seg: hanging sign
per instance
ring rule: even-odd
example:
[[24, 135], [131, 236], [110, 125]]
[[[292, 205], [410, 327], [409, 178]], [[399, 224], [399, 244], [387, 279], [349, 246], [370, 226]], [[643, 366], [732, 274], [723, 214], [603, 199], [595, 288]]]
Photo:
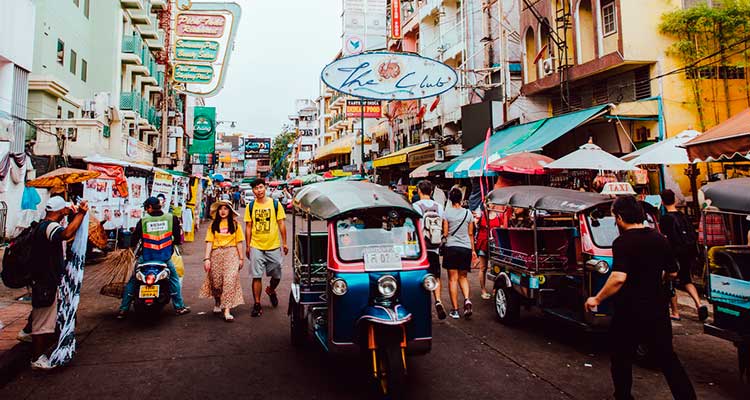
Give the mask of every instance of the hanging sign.
[[402, 37], [401, 5], [401, 0], [391, 0], [391, 39], [399, 39]]
[[[346, 100], [346, 118], [360, 118], [364, 115], [364, 118], [381, 118], [382, 114], [382, 108], [381, 101], [377, 100]], [[364, 114], [362, 114], [362, 103], [364, 103]]]
[[375, 52], [361, 54], [337, 60], [325, 67], [322, 72], [321, 77], [325, 84], [335, 90], [355, 97], [379, 100], [412, 100], [436, 96], [453, 88], [457, 84], [458, 76], [454, 69], [440, 62], [413, 54], [382, 52]]
[[198, 40], [178, 39], [175, 43], [175, 59], [182, 61], [206, 61], [208, 62], [215, 61], [218, 57], [220, 45], [217, 41], [209, 40]]
[[194, 118], [193, 123], [194, 131], [193, 142], [189, 149], [189, 154], [209, 154], [215, 152], [215, 123], [216, 111], [214, 107], [202, 107], [198, 106], [194, 108]]
[[203, 37], [220, 38], [224, 33], [226, 22], [226, 18], [222, 15], [194, 13], [179, 13], [176, 18], [176, 34], [179, 36], [186, 36]]
[[208, 65], [182, 64], [178, 63], [173, 66], [173, 77], [176, 82], [191, 83], [210, 83], [214, 75], [214, 71], [212, 66]]

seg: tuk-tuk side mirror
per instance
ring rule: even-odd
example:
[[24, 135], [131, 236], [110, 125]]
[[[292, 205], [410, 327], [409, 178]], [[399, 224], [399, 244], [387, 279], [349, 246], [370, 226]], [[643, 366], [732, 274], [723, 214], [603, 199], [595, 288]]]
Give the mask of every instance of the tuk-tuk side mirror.
[[600, 227], [600, 221], [597, 219], [592, 215], [590, 219], [591, 226], [595, 228]]

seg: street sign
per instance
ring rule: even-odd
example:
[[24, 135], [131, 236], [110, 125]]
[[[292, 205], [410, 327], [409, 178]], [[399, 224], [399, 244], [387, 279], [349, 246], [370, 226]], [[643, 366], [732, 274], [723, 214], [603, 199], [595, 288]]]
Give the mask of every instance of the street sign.
[[359, 98], [379, 100], [412, 100], [436, 96], [446, 92], [454, 87], [458, 80], [458, 75], [454, 69], [438, 61], [413, 54], [406, 53], [372, 52], [338, 59], [324, 68], [321, 74], [321, 78], [326, 85], [337, 91]]
[[[346, 118], [381, 118], [382, 114], [382, 105], [380, 100], [346, 100]], [[364, 103], [364, 115], [362, 112], [362, 103]]]

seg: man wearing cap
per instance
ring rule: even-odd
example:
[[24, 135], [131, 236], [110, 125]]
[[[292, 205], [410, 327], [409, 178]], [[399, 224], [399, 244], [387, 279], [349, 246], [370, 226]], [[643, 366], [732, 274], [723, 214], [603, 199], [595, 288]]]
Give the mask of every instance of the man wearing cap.
[[[32, 310], [31, 317], [32, 361], [31, 365], [33, 369], [51, 369], [46, 353], [54, 342], [58, 308], [57, 292], [65, 270], [64, 242], [73, 238], [81, 224], [88, 209], [87, 201], [82, 201], [77, 208], [57, 195], [49, 199], [45, 207], [46, 215], [37, 227], [34, 243], [36, 258], [32, 272]], [[67, 227], [63, 228], [60, 224], [65, 217], [72, 215]]]
[[[181, 293], [181, 289], [178, 275], [174, 265], [171, 261], [174, 245], [181, 245], [181, 231], [179, 219], [171, 214], [162, 212], [162, 204], [157, 197], [149, 197], [144, 203], [144, 208], [148, 215], [142, 218], [137, 224], [131, 238], [131, 247], [137, 247], [138, 243], [142, 241], [142, 252], [138, 262], [149, 261], [158, 261], [165, 262], [170, 270], [169, 283], [172, 302], [178, 316], [190, 313], [189, 307], [185, 306]], [[137, 283], [133, 275], [126, 285], [119, 311], [117, 315], [117, 319], [124, 319], [126, 316], [136, 291]]]

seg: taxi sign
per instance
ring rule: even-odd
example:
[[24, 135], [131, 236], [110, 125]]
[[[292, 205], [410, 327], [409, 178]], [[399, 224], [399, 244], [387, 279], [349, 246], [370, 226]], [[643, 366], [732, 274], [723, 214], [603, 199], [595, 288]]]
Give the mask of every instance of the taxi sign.
[[630, 184], [626, 182], [610, 182], [606, 183], [601, 193], [605, 195], [635, 195], [636, 193]]

